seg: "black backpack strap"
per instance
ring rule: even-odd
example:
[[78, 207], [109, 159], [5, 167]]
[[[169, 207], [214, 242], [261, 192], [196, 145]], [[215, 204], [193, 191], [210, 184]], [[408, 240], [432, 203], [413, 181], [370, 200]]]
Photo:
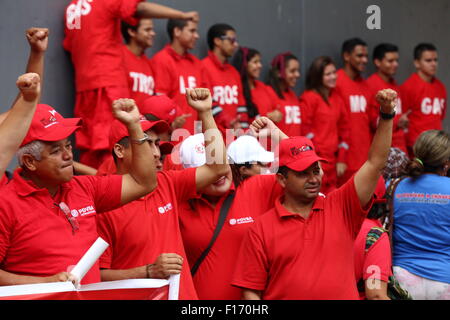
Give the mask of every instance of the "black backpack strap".
[[222, 204], [217, 224], [210, 242], [207, 247], [202, 253], [195, 263], [191, 269], [192, 276], [194, 276], [203, 260], [205, 259], [211, 249], [217, 238], [223, 226], [232, 203], [235, 195], [233, 192], [228, 194], [228, 195]]

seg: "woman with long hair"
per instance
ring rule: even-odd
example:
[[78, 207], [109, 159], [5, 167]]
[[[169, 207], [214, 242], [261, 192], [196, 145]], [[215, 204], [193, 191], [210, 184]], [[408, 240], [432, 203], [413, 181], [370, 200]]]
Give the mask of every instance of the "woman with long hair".
[[248, 123], [250, 123], [258, 116], [266, 116], [274, 122], [279, 122], [282, 118], [281, 112], [277, 109], [278, 99], [273, 90], [261, 81], [258, 80], [261, 74], [262, 67], [261, 56], [260, 52], [253, 48], [241, 47], [237, 50], [232, 61], [232, 64], [240, 74], [242, 83], [244, 97], [246, 102], [248, 117]]
[[415, 158], [409, 164], [407, 177], [401, 180], [394, 189], [393, 202], [393, 265], [394, 274], [401, 286], [409, 292], [413, 299], [429, 300], [443, 299], [450, 300], [450, 179], [447, 175], [450, 167], [450, 135], [445, 131], [429, 130], [422, 133], [414, 144], [413, 150]]
[[279, 98], [279, 110], [283, 116], [276, 124], [287, 136], [297, 136], [301, 135], [301, 118], [299, 102], [297, 95], [293, 90], [300, 76], [300, 64], [298, 58], [290, 52], [287, 52], [279, 54], [272, 59], [268, 83]]
[[300, 102], [302, 117], [302, 134], [312, 140], [320, 157], [327, 159], [329, 163], [323, 163], [322, 168], [324, 175], [321, 192], [326, 193], [330, 192], [337, 187], [337, 178], [343, 175], [347, 166], [346, 161], [348, 148], [349, 130], [348, 114], [345, 108], [345, 104], [340, 97], [334, 90], [337, 78], [335, 65], [332, 59], [326, 56], [322, 56], [315, 59], [310, 66], [306, 78], [306, 90], [300, 97]]

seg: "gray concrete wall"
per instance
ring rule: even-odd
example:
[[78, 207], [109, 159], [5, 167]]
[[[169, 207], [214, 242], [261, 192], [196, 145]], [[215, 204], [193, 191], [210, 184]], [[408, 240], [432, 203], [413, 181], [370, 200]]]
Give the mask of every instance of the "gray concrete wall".
[[[225, 22], [234, 26], [238, 34], [238, 40], [241, 45], [257, 48], [262, 54], [264, 66], [262, 78], [266, 76], [270, 60], [277, 53], [290, 50], [300, 58], [303, 75], [313, 59], [320, 55], [331, 55], [341, 67], [340, 54], [341, 43], [348, 38], [358, 36], [368, 43], [370, 53], [376, 44], [383, 42], [391, 42], [399, 46], [401, 57], [398, 80], [401, 84], [414, 70], [412, 62], [412, 50], [417, 43], [425, 41], [434, 43], [439, 49], [439, 67], [438, 76], [450, 90], [450, 16], [450, 1], [446, 0], [304, 0], [159, 0], [158, 3], [184, 10], [199, 10], [201, 21], [199, 26], [201, 39], [193, 53], [202, 58], [207, 54], [206, 33], [209, 26], [218, 22]], [[42, 101], [56, 107], [64, 116], [71, 116], [74, 100], [73, 72], [69, 57], [62, 48], [64, 10], [70, 0], [1, 0], [0, 22], [0, 64], [1, 68], [0, 89], [0, 111], [8, 110], [17, 93], [15, 82], [17, 76], [24, 72], [28, 51], [28, 47], [23, 33], [30, 26], [49, 27], [51, 31], [50, 42], [45, 69], [44, 92]], [[366, 21], [369, 16], [366, 12], [367, 6], [377, 4], [381, 9], [381, 30], [369, 30], [366, 25]], [[147, 52], [150, 57], [169, 41], [165, 31], [165, 20], [157, 20], [155, 24], [157, 35], [154, 47]], [[448, 112], [445, 122], [446, 130], [450, 131], [450, 117]], [[303, 89], [303, 78], [296, 89], [299, 94]], [[374, 71], [371, 62], [366, 75]]]

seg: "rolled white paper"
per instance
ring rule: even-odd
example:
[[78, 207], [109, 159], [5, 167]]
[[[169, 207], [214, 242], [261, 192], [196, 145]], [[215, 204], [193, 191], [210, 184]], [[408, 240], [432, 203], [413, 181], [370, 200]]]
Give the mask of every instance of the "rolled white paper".
[[107, 248], [110, 245], [100, 237], [99, 237], [84, 255], [76, 265], [70, 272], [70, 273], [76, 277], [77, 281], [77, 287], [85, 275], [91, 268], [94, 264], [100, 257]]
[[171, 275], [169, 278], [169, 287], [168, 300], [178, 300], [179, 298], [179, 292], [180, 278], [180, 274], [175, 274], [177, 275]]

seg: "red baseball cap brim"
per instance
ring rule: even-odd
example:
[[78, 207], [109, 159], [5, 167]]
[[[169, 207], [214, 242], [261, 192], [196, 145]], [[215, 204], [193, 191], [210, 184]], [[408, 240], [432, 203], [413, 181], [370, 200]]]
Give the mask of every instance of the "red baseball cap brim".
[[[303, 171], [310, 167], [313, 164], [318, 161], [321, 161], [328, 162], [327, 160], [318, 156], [313, 152], [311, 152], [311, 154], [300, 159], [296, 160], [283, 164], [292, 170], [297, 171]], [[281, 162], [279, 166], [282, 166]]]
[[33, 141], [38, 140], [48, 142], [52, 142], [62, 140], [68, 137], [72, 134], [78, 129], [82, 127], [78, 126], [68, 126], [57, 124], [56, 124], [53, 130], [51, 130], [47, 132], [43, 135], [37, 136], [39, 135], [35, 135], [31, 138], [27, 136], [23, 141], [21, 145], [21, 147]]

